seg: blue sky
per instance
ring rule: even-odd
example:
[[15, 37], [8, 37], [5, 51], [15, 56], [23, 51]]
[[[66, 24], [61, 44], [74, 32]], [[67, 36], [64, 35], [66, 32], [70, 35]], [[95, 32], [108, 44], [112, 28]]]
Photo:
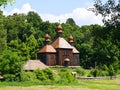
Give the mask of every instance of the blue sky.
[[73, 18], [75, 20], [76, 24], [80, 26], [83, 25], [98, 24], [102, 24], [101, 20], [101, 16], [95, 16], [93, 12], [86, 10], [93, 5], [94, 1], [95, 0], [16, 0], [15, 4], [11, 5], [7, 5], [6, 8], [2, 8], [2, 11], [3, 9], [5, 15], [7, 15], [12, 14], [16, 12], [19, 13], [26, 13], [26, 15], [28, 11], [34, 11], [38, 13], [41, 17], [44, 20], [42, 21], [58, 22], [60, 20], [61, 22], [65, 22], [67, 18]]

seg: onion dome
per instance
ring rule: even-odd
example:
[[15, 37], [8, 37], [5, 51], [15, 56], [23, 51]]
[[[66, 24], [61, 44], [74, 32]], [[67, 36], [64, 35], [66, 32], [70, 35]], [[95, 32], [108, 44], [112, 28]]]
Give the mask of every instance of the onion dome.
[[68, 40], [70, 43], [73, 42], [73, 36], [71, 34], [68, 38]]
[[50, 37], [47, 33], [45, 36], [45, 41], [50, 41]]
[[58, 33], [59, 32], [62, 32], [62, 27], [60, 23], [57, 28]]

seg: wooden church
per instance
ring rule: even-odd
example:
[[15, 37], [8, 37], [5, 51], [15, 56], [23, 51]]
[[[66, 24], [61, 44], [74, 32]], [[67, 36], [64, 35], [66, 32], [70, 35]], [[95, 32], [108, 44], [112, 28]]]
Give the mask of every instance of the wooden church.
[[62, 27], [60, 23], [57, 28], [57, 31], [55, 39], [52, 43], [51, 45], [50, 42], [50, 37], [47, 33], [45, 36], [45, 45], [39, 50], [37, 54], [37, 58], [46, 65], [49, 66], [57, 66], [55, 65], [64, 66], [78, 66], [80, 65], [79, 56], [79, 52], [73, 45], [73, 37], [71, 36], [68, 37], [68, 43], [62, 36]]

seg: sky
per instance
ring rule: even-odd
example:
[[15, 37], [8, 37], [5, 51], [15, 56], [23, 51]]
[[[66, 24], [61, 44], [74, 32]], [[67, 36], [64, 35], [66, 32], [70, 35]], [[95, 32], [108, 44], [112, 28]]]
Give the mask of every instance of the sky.
[[3, 10], [3, 14], [6, 15], [12, 15], [14, 13], [23, 13], [27, 14], [30, 11], [34, 11], [38, 13], [42, 19], [43, 21], [58, 22], [59, 22], [59, 19], [61, 23], [65, 23], [68, 18], [73, 18], [73, 19], [76, 23], [76, 24], [80, 26], [84, 25], [97, 24], [102, 25], [102, 17], [100, 15], [96, 16], [93, 12], [88, 10], [89, 7], [93, 7], [94, 1], [95, 0], [16, 0], [16, 2], [15, 3], [11, 5], [9, 4], [4, 8], [0, 7], [1, 10]]

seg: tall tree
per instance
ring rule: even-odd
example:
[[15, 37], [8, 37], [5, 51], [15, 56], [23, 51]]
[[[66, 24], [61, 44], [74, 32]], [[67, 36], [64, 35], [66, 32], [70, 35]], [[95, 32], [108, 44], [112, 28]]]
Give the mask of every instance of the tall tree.
[[7, 38], [7, 34], [5, 29], [4, 26], [3, 21], [4, 23], [4, 18], [5, 18], [2, 13], [2, 11], [0, 11], [0, 54], [6, 49], [7, 45], [6, 40], [7, 40], [6, 36]]
[[32, 24], [34, 28], [35, 27], [39, 27], [41, 22], [42, 22], [42, 20], [40, 16], [36, 13], [34, 11], [30, 11], [29, 13], [28, 11], [27, 18], [27, 22]]
[[36, 54], [38, 44], [36, 39], [35, 39], [34, 35], [30, 35], [29, 39], [28, 37], [26, 43], [26, 44], [29, 51], [31, 57], [29, 58], [33, 59], [36, 59], [37, 57], [37, 52]]
[[94, 5], [95, 7], [95, 13], [100, 14], [103, 16], [103, 20], [104, 24], [105, 25], [107, 30], [106, 35], [107, 33], [109, 37], [110, 35], [112, 39], [113, 37], [113, 42], [112, 40], [113, 43], [118, 45], [120, 49], [120, 0], [118, 0], [118, 2], [115, 0], [107, 0], [107, 2], [106, 3], [102, 3], [102, 1], [100, 0], [94, 0], [96, 1]]
[[76, 25], [75, 20], [74, 22], [73, 18], [69, 18], [66, 20], [66, 24], [69, 24], [73, 26], [74, 25]]
[[96, 37], [97, 42], [100, 43], [101, 47], [100, 45], [101, 48], [99, 49], [102, 55], [104, 52], [105, 57], [104, 55], [104, 59], [106, 58], [108, 60], [112, 60], [113, 62], [114, 63], [119, 60], [119, 62], [116, 63], [119, 63], [115, 66], [119, 66], [120, 63], [120, 0], [108, 0], [104, 3], [103, 4], [102, 0], [95, 0], [95, 5], [94, 3], [95, 8], [94, 10], [96, 14], [101, 14], [103, 17], [104, 26], [105, 26], [102, 31], [103, 35], [102, 33], [102, 37]]

